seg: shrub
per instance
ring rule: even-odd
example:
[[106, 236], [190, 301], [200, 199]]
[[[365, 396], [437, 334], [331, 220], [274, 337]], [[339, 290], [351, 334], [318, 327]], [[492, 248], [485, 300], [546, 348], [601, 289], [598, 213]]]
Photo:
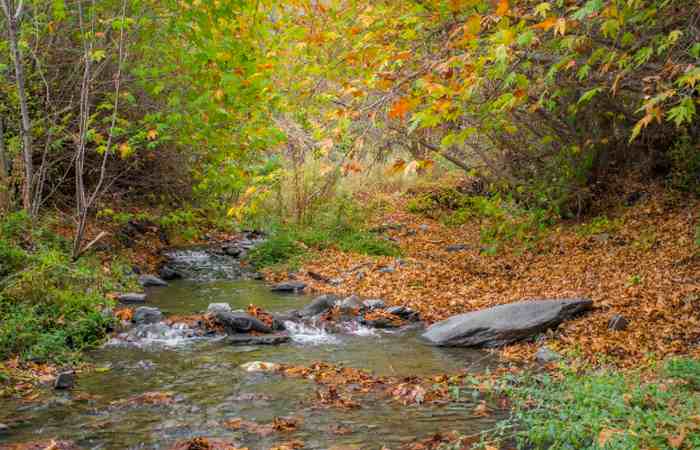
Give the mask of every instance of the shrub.
[[334, 247], [343, 251], [375, 256], [398, 256], [400, 252], [398, 246], [387, 240], [368, 231], [365, 225], [366, 218], [369, 212], [362, 209], [358, 203], [347, 197], [338, 196], [334, 204], [325, 210], [316, 214], [311, 223], [278, 225], [271, 227], [269, 239], [251, 251], [248, 256], [248, 260], [257, 267], [266, 267], [286, 262], [302, 256], [310, 250], [322, 250]]
[[458, 210], [469, 205], [471, 199], [454, 188], [443, 188], [434, 190], [428, 193], [424, 193], [417, 196], [410, 200], [407, 205], [407, 210], [412, 213], [424, 215], [433, 218], [439, 218], [447, 211], [453, 211]]
[[286, 231], [274, 233], [266, 240], [251, 250], [247, 257], [248, 261], [256, 267], [261, 268], [271, 266], [288, 261], [292, 258], [303, 254], [304, 250], [294, 238], [293, 234]]
[[127, 274], [123, 264], [115, 263], [110, 275], [105, 275], [101, 264], [86, 257], [76, 262], [71, 261], [68, 241], [52, 233], [44, 226], [31, 226], [19, 215], [11, 215], [0, 222], [0, 257], [3, 261], [0, 272], [0, 360], [18, 355], [25, 359], [40, 361], [66, 362], [78, 358], [81, 350], [98, 344], [105, 336], [112, 324], [111, 316], [102, 312], [112, 304], [104, 295], [108, 291], [129, 288], [134, 281], [126, 278]]
[[606, 216], [598, 216], [586, 223], [579, 226], [577, 230], [578, 234], [582, 236], [590, 236], [605, 233], [613, 233], [619, 230], [624, 223], [623, 218], [615, 219], [610, 219]]
[[668, 153], [669, 158], [671, 162], [671, 168], [669, 180], [672, 187], [684, 191], [700, 195], [700, 145], [694, 144], [689, 136], [683, 135], [675, 141]]

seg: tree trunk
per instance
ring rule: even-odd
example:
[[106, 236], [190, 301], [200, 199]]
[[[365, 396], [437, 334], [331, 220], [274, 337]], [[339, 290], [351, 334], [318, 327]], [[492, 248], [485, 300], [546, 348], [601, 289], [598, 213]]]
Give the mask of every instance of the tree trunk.
[[10, 207], [10, 191], [8, 158], [4, 138], [4, 127], [3, 118], [0, 116], [0, 211], [5, 212], [9, 211]]
[[13, 13], [13, 3], [9, 0], [0, 0], [2, 8], [7, 20], [8, 35], [9, 39], [12, 60], [14, 65], [20, 110], [21, 116], [20, 127], [22, 142], [22, 152], [24, 168], [24, 180], [22, 192], [22, 196], [23, 206], [27, 213], [32, 214], [33, 190], [34, 176], [31, 127], [25, 83], [24, 69], [18, 39], [18, 27], [22, 11], [22, 1]]

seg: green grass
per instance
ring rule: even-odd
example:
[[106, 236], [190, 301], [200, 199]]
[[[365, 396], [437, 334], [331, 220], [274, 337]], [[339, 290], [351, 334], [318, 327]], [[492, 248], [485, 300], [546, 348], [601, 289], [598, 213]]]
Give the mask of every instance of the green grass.
[[683, 448], [700, 448], [700, 394], [698, 390], [700, 378], [700, 361], [688, 359], [676, 359], [667, 363], [655, 379], [649, 380], [636, 373], [610, 371], [582, 374], [564, 370], [557, 377], [547, 374], [533, 375], [523, 380], [513, 379], [504, 390], [514, 401], [514, 413], [510, 421], [517, 427], [516, 438], [519, 448], [560, 450], [579, 449], [598, 449], [621, 450], [644, 448], [671, 449], [673, 440], [682, 436]]
[[341, 251], [375, 256], [400, 256], [400, 250], [397, 245], [364, 229], [337, 229], [316, 226], [312, 227], [288, 227], [280, 228], [272, 232], [269, 238], [250, 252], [247, 260], [257, 268], [262, 268], [284, 264], [290, 264], [296, 267], [312, 252], [332, 248], [336, 248]]
[[70, 257], [70, 243], [41, 226], [32, 226], [23, 214], [16, 213], [6, 216], [0, 223], [0, 329], [0, 360], [16, 356], [26, 360], [63, 363], [79, 359], [81, 350], [97, 345], [104, 339], [113, 322], [112, 316], [104, 312], [113, 304], [103, 295], [109, 291], [133, 287], [133, 280], [129, 279], [124, 265], [114, 264], [106, 274], [100, 263], [87, 256], [74, 263]]

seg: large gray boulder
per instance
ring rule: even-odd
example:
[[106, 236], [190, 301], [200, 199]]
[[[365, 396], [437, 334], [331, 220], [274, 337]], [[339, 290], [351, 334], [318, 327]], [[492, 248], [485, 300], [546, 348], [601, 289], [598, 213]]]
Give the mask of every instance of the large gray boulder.
[[592, 301], [588, 299], [563, 299], [553, 300], [526, 301], [498, 306], [482, 310], [454, 316], [444, 321], [436, 323], [429, 327], [422, 337], [432, 344], [439, 346], [472, 347], [498, 347], [531, 337], [539, 333], [556, 327], [562, 322], [569, 319], [582, 312], [591, 309]]
[[242, 333], [247, 333], [253, 331], [264, 333], [271, 333], [273, 330], [261, 321], [254, 317], [246, 313], [240, 312], [228, 312], [222, 311], [214, 314], [214, 316], [219, 323], [223, 326], [227, 334], [232, 335], [236, 335]]

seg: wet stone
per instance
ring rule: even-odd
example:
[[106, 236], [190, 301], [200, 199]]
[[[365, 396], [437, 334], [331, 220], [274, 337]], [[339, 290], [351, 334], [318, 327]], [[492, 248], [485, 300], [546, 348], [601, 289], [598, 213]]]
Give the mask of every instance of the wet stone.
[[306, 286], [306, 283], [299, 281], [287, 281], [285, 282], [278, 283], [272, 286], [271, 290], [274, 292], [293, 293], [298, 293], [304, 290]]
[[216, 320], [223, 326], [227, 334], [232, 335], [236, 335], [239, 333], [245, 333], [253, 331], [257, 332], [266, 333], [272, 332], [272, 329], [256, 318], [246, 313], [240, 312], [220, 312], [215, 315]]
[[151, 307], [147, 307], [143, 306], [136, 309], [134, 312], [132, 320], [136, 325], [145, 324], [159, 323], [163, 319], [163, 315], [158, 308]]
[[290, 336], [282, 334], [274, 335], [263, 335], [259, 336], [247, 334], [237, 334], [233, 335], [229, 335], [226, 339], [226, 342], [232, 345], [277, 345], [288, 342], [291, 340]]
[[371, 310], [378, 309], [382, 309], [385, 307], [385, 303], [383, 300], [379, 299], [368, 299], [363, 302], [363, 306], [367, 309]]
[[231, 313], [232, 311], [230, 304], [226, 303], [212, 303], [208, 305], [207, 312], [208, 313], [216, 315], [222, 313]]
[[75, 380], [76, 376], [74, 371], [65, 371], [58, 373], [54, 381], [54, 388], [58, 390], [68, 390], [73, 388], [75, 384]]
[[346, 313], [363, 308], [363, 303], [361, 299], [356, 295], [351, 295], [341, 301], [338, 305], [341, 311]]
[[419, 314], [415, 311], [407, 307], [403, 306], [393, 306], [386, 309], [387, 313], [395, 315], [405, 320], [414, 321], [419, 321]]
[[163, 287], [168, 286], [168, 283], [160, 278], [154, 275], [143, 275], [139, 277], [139, 283], [144, 287]]
[[125, 293], [118, 295], [117, 300], [121, 303], [129, 304], [140, 303], [145, 303], [146, 299], [146, 294], [142, 293]]
[[316, 297], [311, 303], [306, 306], [300, 311], [300, 315], [304, 317], [311, 317], [322, 313], [334, 307], [338, 300], [334, 295], [321, 295], [323, 296]]
[[174, 269], [166, 265], [162, 267], [159, 271], [159, 275], [162, 280], [173, 280], [182, 278], [182, 275]]

